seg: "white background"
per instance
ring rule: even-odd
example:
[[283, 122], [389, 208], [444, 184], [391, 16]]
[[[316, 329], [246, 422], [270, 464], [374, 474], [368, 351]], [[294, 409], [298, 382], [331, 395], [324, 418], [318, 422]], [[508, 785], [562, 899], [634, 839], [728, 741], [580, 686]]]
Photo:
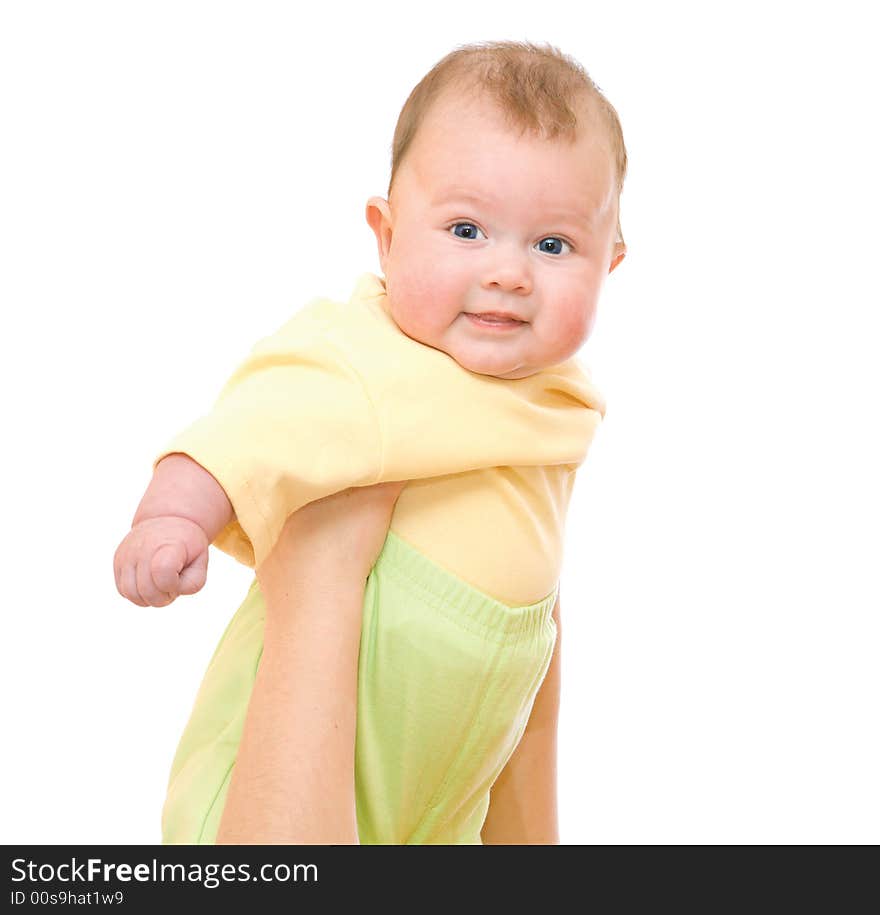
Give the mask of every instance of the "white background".
[[172, 435], [210, 408], [221, 384], [252, 345], [313, 296], [347, 297], [359, 273], [380, 268], [363, 212], [367, 196], [386, 192], [393, 124], [410, 90], [435, 62], [460, 43], [503, 38], [550, 42], [581, 61], [620, 113], [631, 164], [620, 211], [629, 255], [606, 283], [596, 330], [580, 355], [608, 400], [608, 412], [579, 478], [570, 511], [563, 581], [563, 702], [559, 767], [561, 834], [564, 843], [863, 843], [880, 841], [878, 655], [878, 235], [875, 43], [861, 4], [533, 2], [317, 4], [154, 2], [4, 3], [0, 10], [0, 291], [2, 314], [4, 624], [1, 673], [4, 739], [0, 841], [7, 843], [154, 843], [160, 841], [160, 816], [170, 762], [213, 647], [252, 579], [250, 571], [214, 549], [205, 590], [162, 609], [138, 609], [116, 593], [111, 561], [149, 479], [152, 456]]

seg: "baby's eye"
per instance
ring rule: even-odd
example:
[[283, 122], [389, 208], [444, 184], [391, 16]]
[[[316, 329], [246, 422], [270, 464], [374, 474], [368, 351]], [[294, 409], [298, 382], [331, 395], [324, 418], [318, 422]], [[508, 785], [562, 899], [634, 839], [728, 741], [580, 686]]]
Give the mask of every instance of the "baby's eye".
[[563, 239], [556, 237], [548, 237], [541, 240], [538, 244], [539, 249], [544, 253], [555, 254], [559, 254], [563, 253], [562, 246], [566, 247], [570, 250], [570, 244]]
[[[452, 231], [458, 238], [469, 239], [474, 239], [481, 230], [472, 223], [464, 222], [459, 222], [450, 227]], [[461, 234], [455, 230], [462, 229], [465, 234]]]

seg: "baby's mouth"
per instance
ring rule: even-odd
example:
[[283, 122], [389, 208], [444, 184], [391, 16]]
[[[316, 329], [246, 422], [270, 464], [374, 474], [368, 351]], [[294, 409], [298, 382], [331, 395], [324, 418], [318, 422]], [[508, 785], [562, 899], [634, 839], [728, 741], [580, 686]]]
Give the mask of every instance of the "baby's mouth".
[[476, 323], [485, 325], [502, 326], [516, 326], [528, 323], [511, 315], [491, 312], [486, 313], [466, 313], [467, 317]]

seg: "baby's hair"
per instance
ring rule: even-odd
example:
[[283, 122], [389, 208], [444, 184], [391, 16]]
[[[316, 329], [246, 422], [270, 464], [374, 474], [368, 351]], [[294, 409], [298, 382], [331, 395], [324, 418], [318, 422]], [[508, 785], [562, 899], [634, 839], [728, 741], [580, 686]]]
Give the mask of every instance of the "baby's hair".
[[575, 139], [578, 126], [575, 110], [578, 102], [586, 101], [606, 131], [615, 168], [618, 200], [617, 241], [623, 241], [619, 216], [619, 199], [627, 169], [627, 157], [621, 125], [616, 111], [580, 63], [549, 44], [541, 45], [529, 42], [499, 41], [460, 46], [440, 60], [412, 91], [403, 106], [395, 129], [392, 146], [391, 175], [388, 190], [389, 200], [397, 172], [418, 130], [433, 102], [449, 87], [487, 93], [514, 127], [541, 135], [548, 139]]

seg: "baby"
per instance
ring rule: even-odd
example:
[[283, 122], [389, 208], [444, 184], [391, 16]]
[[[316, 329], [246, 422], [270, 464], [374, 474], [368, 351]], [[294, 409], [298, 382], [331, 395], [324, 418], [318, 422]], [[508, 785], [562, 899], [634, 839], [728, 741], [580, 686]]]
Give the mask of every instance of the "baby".
[[[617, 216], [627, 157], [617, 115], [580, 66], [553, 48], [503, 41], [459, 48], [437, 64], [405, 102], [395, 133], [388, 199], [370, 197], [365, 216], [376, 237], [383, 276], [362, 275], [348, 303], [311, 301], [274, 335], [259, 342], [225, 386], [213, 410], [172, 441], [154, 461], [154, 476], [113, 562], [119, 592], [140, 606], [161, 606], [204, 585], [210, 542], [257, 569], [275, 545], [287, 517], [303, 506], [349, 487], [410, 480], [397, 501], [384, 547], [366, 583], [358, 671], [356, 783], [358, 833], [361, 844], [479, 843], [492, 786], [517, 746], [552, 656], [565, 515], [575, 475], [605, 408], [602, 398], [573, 356], [590, 334], [603, 281], [626, 254]], [[213, 656], [173, 763], [163, 818], [163, 842], [212, 843], [216, 836], [262, 644], [263, 602], [256, 579]]]

